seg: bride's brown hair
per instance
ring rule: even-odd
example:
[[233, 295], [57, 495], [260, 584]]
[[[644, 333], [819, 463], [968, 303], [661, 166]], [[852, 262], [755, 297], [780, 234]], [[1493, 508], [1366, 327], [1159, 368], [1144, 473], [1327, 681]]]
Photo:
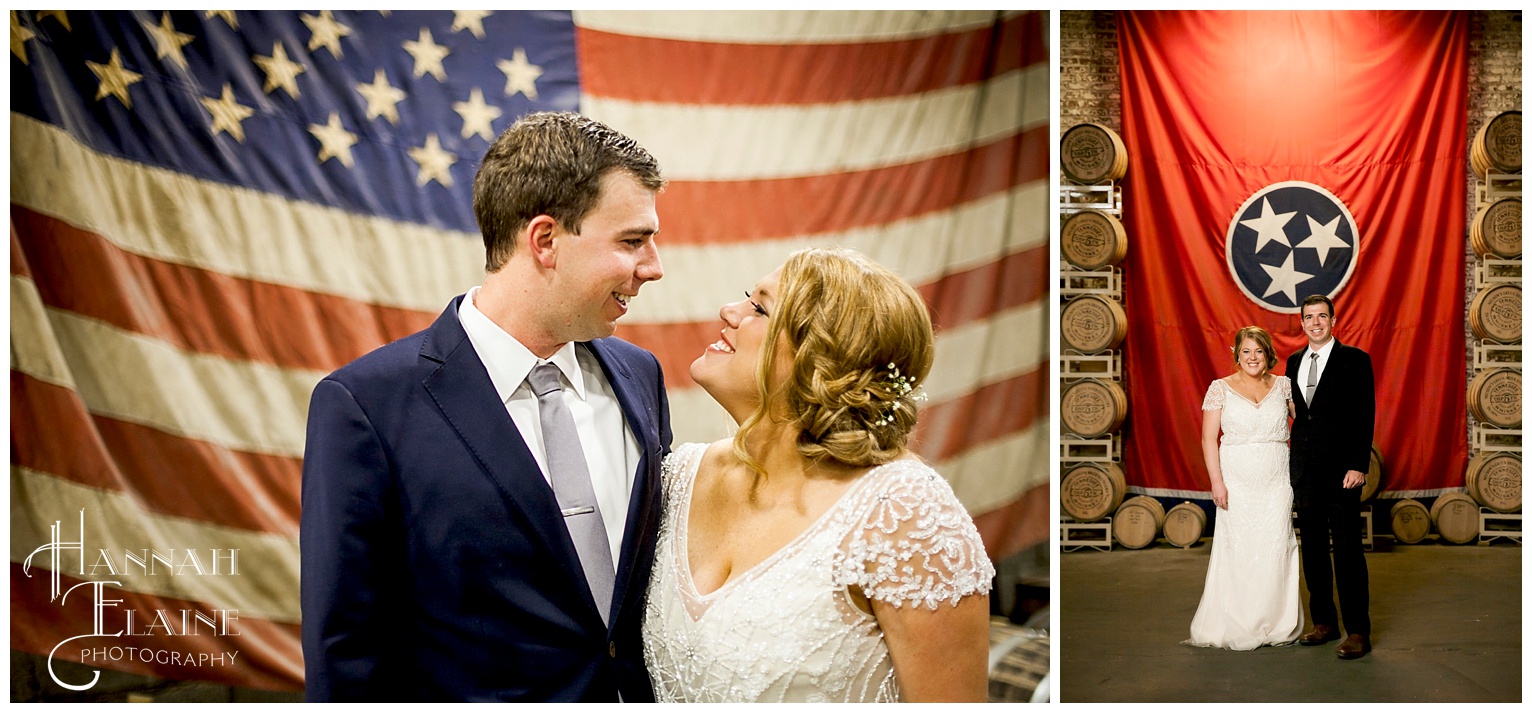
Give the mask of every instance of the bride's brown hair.
[[[853, 250], [808, 248], [793, 253], [784, 264], [758, 363], [756, 378], [759, 406], [741, 425], [733, 440], [733, 454], [759, 473], [762, 468], [743, 448], [751, 431], [767, 419], [782, 419], [798, 429], [797, 452], [811, 460], [828, 458], [850, 466], [871, 466], [888, 462], [902, 455], [916, 420], [916, 391], [899, 386], [900, 376], [913, 385], [923, 384], [934, 358], [934, 334], [926, 306], [919, 294], [900, 276]], [[770, 376], [778, 371], [776, 345], [781, 338], [791, 359], [785, 380], [773, 390]]]
[[1266, 355], [1266, 367], [1268, 371], [1276, 366], [1278, 359], [1275, 353], [1272, 340], [1268, 332], [1259, 326], [1246, 326], [1237, 331], [1231, 349], [1234, 362], [1238, 365], [1239, 361], [1239, 348], [1246, 339], [1254, 340]]

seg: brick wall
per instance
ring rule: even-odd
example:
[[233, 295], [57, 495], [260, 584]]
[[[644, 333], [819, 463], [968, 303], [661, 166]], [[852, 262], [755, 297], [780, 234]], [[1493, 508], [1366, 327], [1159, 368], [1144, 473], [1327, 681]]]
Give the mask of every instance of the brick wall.
[[1060, 35], [1059, 59], [1060, 73], [1060, 133], [1077, 124], [1088, 122], [1102, 124], [1121, 132], [1121, 89], [1115, 11], [1061, 11], [1059, 15]]

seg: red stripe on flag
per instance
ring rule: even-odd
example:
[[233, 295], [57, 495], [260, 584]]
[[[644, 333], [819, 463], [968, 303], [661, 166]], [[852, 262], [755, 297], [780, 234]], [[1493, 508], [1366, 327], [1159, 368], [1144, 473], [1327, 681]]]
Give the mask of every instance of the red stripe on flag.
[[91, 415], [75, 392], [11, 370], [11, 463], [80, 484], [116, 492], [129, 492], [148, 512], [192, 519], [216, 525], [297, 537], [300, 496], [301, 460], [238, 451], [100, 415]]
[[[50, 602], [50, 571], [33, 569], [31, 578], [23, 574], [21, 564], [11, 563], [11, 649], [47, 657], [58, 646], [55, 659], [101, 668], [174, 680], [207, 680], [227, 685], [268, 690], [299, 691], [303, 688], [302, 658], [298, 625], [279, 623], [239, 614], [234, 625], [239, 636], [210, 636], [204, 623], [201, 634], [185, 636], [133, 636], [84, 638], [59, 646], [64, 640], [93, 632], [92, 587], [82, 587], [69, 596], [66, 603]], [[134, 610], [134, 631], [142, 631], [157, 610], [164, 610], [179, 632], [181, 609], [210, 613], [211, 607], [201, 603], [109, 588], [103, 594], [122, 603], [104, 609], [103, 631], [110, 633], [124, 631], [125, 610]], [[198, 656], [223, 654], [228, 665], [218, 666]], [[65, 590], [85, 580], [61, 575], [61, 587]], [[200, 665], [170, 664], [173, 655], [183, 663], [188, 655]], [[105, 660], [81, 652], [106, 650]], [[77, 686], [90, 682], [88, 678], [64, 681]], [[112, 660], [113, 648], [122, 650], [117, 660]], [[42, 681], [40, 686], [55, 687], [53, 681]], [[134, 648], [134, 659], [129, 658], [125, 649]], [[238, 652], [231, 661], [230, 652]]]
[[13, 220], [11, 227], [10, 254], [10, 274], [25, 277], [31, 277], [31, 272], [19, 242], [19, 238], [15, 221]]
[[662, 224], [662, 244], [732, 243], [836, 232], [881, 225], [949, 209], [999, 193], [1026, 183], [1048, 179], [1049, 128], [1040, 127], [965, 151], [909, 163], [872, 169], [793, 178], [738, 181], [681, 181], [670, 183], [656, 203]]
[[1027, 548], [1048, 541], [1052, 520], [1051, 516], [1052, 490], [1046, 485], [1040, 485], [1027, 491], [1018, 499], [1007, 505], [974, 516], [974, 522], [986, 546], [986, 552], [993, 561], [998, 562]]
[[[845, 43], [764, 44], [693, 41], [625, 35], [578, 27], [575, 34], [582, 67], [582, 90], [590, 95], [642, 102], [690, 104], [769, 105], [830, 103], [866, 100], [926, 92], [972, 83], [1048, 59], [1044, 12], [1029, 12], [1002, 21], [994, 26], [912, 39]], [[766, 70], [776, 81], [760, 81]]]
[[1049, 404], [1046, 369], [1041, 368], [1011, 378], [985, 385], [970, 394], [921, 409], [913, 449], [926, 459], [936, 461], [947, 459], [979, 445], [1026, 430], [1041, 418], [1046, 418]]
[[[1047, 275], [1050, 253], [1048, 245], [1014, 253], [963, 272], [951, 273], [936, 281], [919, 287], [918, 291], [925, 300], [938, 332], [988, 318], [999, 312], [1046, 298], [1049, 284]], [[1046, 336], [1036, 335], [1040, 340]]]
[[331, 371], [379, 346], [428, 327], [435, 314], [374, 305], [346, 298], [231, 276], [217, 272], [148, 258], [124, 251], [101, 236], [13, 204], [13, 254], [19, 248], [34, 274], [37, 289], [47, 305], [93, 318], [122, 329], [157, 338], [185, 350], [300, 369]]

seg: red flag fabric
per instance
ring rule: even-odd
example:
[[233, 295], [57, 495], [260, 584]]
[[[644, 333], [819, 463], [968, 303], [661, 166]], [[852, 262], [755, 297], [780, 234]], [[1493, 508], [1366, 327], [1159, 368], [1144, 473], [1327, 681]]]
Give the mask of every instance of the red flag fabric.
[[1211, 380], [1233, 373], [1231, 337], [1240, 326], [1260, 325], [1272, 333], [1280, 359], [1305, 346], [1295, 305], [1311, 293], [1329, 294], [1336, 304], [1335, 336], [1370, 353], [1375, 370], [1377, 418], [1374, 438], [1387, 464], [1383, 496], [1429, 496], [1462, 485], [1467, 455], [1463, 297], [1464, 290], [1467, 16], [1451, 12], [1125, 12], [1120, 15], [1124, 142], [1132, 159], [1124, 184], [1124, 225], [1134, 247], [1123, 267], [1128, 324], [1124, 357], [1131, 418], [1123, 456], [1130, 489], [1159, 496], [1206, 497], [1209, 486], [1200, 448], [1201, 403]]

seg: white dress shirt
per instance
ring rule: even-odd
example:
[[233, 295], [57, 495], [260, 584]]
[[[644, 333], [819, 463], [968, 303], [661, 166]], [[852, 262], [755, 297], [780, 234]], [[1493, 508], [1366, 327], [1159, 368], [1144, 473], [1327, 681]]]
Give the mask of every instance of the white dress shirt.
[[[1304, 351], [1302, 359], [1298, 368], [1297, 380], [1294, 384], [1304, 396], [1306, 405], [1310, 404], [1305, 389], [1308, 382], [1308, 371], [1311, 367], [1319, 369], [1315, 380], [1317, 384], [1321, 380], [1329, 357], [1337, 341], [1333, 337], [1317, 350], [1313, 350], [1312, 345]], [[1318, 359], [1313, 359], [1311, 355], [1317, 351]], [[1315, 390], [1317, 394], [1317, 385]]]
[[598, 507], [607, 530], [613, 564], [618, 563], [632, 489], [639, 460], [638, 442], [626, 423], [614, 391], [595, 356], [588, 349], [569, 342], [547, 360], [541, 360], [473, 306], [480, 287], [470, 289], [460, 305], [458, 317], [508, 413], [529, 448], [545, 478], [549, 478], [537, 399], [526, 379], [533, 368], [548, 361], [558, 366], [565, 387], [561, 395], [574, 421], [587, 462]]

